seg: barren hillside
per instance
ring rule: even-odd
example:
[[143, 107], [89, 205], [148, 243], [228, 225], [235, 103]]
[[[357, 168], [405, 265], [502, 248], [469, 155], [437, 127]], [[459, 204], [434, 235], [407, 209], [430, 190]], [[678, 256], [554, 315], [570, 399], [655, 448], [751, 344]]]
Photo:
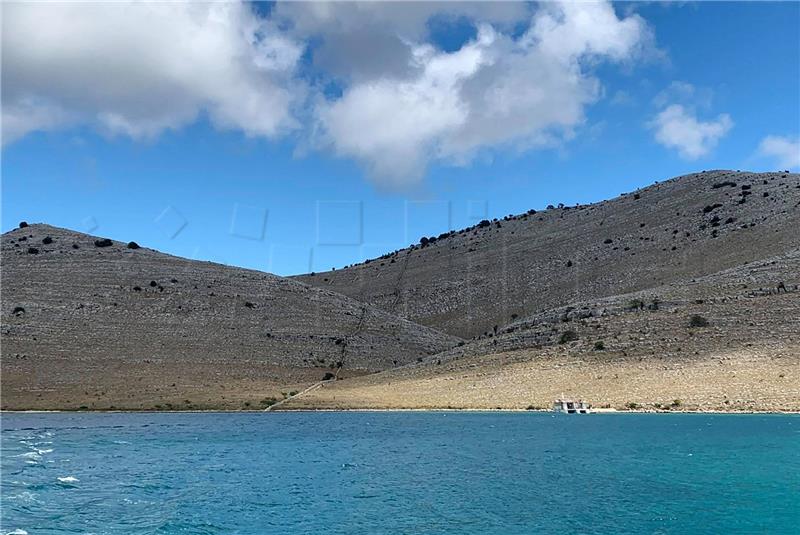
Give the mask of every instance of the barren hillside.
[[789, 173], [754, 173], [727, 171], [710, 171], [675, 178], [614, 199], [586, 206], [549, 208], [490, 222], [443, 236], [426, 238], [421, 244], [366, 263], [339, 270], [298, 277], [303, 282], [342, 293], [420, 323], [466, 338], [481, 335], [530, 315], [571, 303], [624, 294], [703, 276], [784, 253], [800, 245], [800, 175]]
[[698, 409], [731, 410], [800, 410], [800, 247], [788, 253], [693, 280], [656, 287], [646, 291], [571, 304], [532, 315], [498, 331], [417, 363], [369, 376], [340, 381], [293, 400], [284, 408], [515, 408], [545, 408], [560, 394], [582, 397], [592, 403], [621, 409], [634, 408], [669, 410]]
[[404, 364], [454, 345], [455, 338], [396, 317], [342, 295], [269, 274], [179, 258], [46, 225], [32, 225], [2, 235], [2, 407], [19, 407], [23, 396], [31, 408], [37, 399], [57, 395], [73, 404], [90, 390], [104, 393], [100, 398], [114, 400], [113, 384], [147, 390], [153, 381], [137, 384], [140, 376], [157, 376], [183, 401], [181, 378], [191, 377], [192, 385], [218, 386], [237, 374], [244, 380], [261, 378], [271, 384], [304, 386], [340, 369], [343, 376], [380, 370]]

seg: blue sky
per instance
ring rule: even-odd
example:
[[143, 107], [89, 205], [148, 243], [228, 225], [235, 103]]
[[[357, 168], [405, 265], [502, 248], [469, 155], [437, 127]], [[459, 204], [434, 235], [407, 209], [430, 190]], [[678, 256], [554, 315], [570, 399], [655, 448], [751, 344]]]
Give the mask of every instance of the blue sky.
[[[169, 5], [144, 15], [121, 4], [87, 8], [53, 5], [3, 8], [2, 231], [9, 231], [21, 221], [44, 222], [147, 246], [176, 255], [289, 274], [340, 267], [452, 229], [550, 204], [593, 202], [684, 173], [715, 168], [770, 170], [800, 165], [800, 3], [701, 3], [583, 4], [582, 12], [556, 4], [425, 4], [241, 5], [214, 12]], [[41, 10], [61, 10], [42, 24]], [[212, 24], [223, 18], [225, 31]]]

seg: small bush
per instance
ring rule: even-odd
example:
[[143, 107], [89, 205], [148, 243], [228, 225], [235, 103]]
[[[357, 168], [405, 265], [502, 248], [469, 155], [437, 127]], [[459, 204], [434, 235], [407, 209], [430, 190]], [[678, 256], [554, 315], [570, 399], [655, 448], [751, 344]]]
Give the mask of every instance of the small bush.
[[612, 239], [608, 238], [603, 241], [604, 244], [610, 244], [614, 241]]
[[672, 407], [680, 407], [682, 404], [682, 400], [678, 399], [674, 399], [672, 403]]
[[253, 308], [255, 307], [254, 303], [247, 301], [244, 304], [245, 307], [249, 308]]
[[39, 253], [39, 251], [37, 248], [33, 247], [29, 247], [27, 250], [28, 254], [32, 254], [35, 255]]
[[19, 223], [19, 227], [20, 229], [25, 228], [29, 226], [27, 222], [26, 221], [22, 221]]
[[94, 243], [96, 247], [108, 247], [113, 245], [113, 242], [109, 239], [105, 238], [107, 239], [101, 239], [95, 240], [95, 242]]
[[596, 341], [594, 345], [594, 350], [599, 351], [601, 351], [605, 349], [605, 346], [603, 341]]
[[559, 341], [560, 344], [564, 344], [570, 342], [578, 340], [578, 335], [575, 331], [571, 330], [567, 330], [560, 336]]
[[336, 379], [334, 374], [330, 372], [326, 372], [322, 380], [325, 381]]
[[127, 248], [130, 249], [139, 249], [140, 247], [136, 242], [132, 241], [127, 244]]
[[51, 237], [47, 236], [42, 241], [43, 244], [47, 245], [52, 243], [53, 241]]
[[491, 222], [487, 220], [483, 220], [479, 222], [477, 226], [480, 228], [490, 227]]
[[75, 243], [73, 243], [72, 246], [73, 249], [79, 249], [79, 245]]
[[628, 306], [629, 310], [642, 310], [645, 308], [645, 304], [643, 300], [639, 299], [634, 299], [629, 302]]
[[634, 402], [629, 402], [625, 404], [625, 407], [632, 410], [635, 410], [641, 407], [640, 406], [638, 403]]
[[689, 327], [707, 327], [709, 324], [708, 320], [702, 316], [698, 315], [691, 315], [689, 322]]
[[25, 309], [24, 308], [20, 306], [17, 306], [13, 309], [12, 313], [14, 316], [18, 316], [23, 314], [25, 313]]

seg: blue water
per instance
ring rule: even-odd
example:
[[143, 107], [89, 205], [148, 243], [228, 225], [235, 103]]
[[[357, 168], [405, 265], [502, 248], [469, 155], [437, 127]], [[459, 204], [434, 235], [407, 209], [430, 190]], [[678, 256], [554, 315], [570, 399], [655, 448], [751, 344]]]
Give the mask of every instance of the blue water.
[[2, 533], [185, 534], [388, 534], [673, 533], [677, 534], [800, 533], [800, 417], [769, 415], [620, 415], [556, 416], [540, 413], [432, 413], [100, 414], [2, 414]]

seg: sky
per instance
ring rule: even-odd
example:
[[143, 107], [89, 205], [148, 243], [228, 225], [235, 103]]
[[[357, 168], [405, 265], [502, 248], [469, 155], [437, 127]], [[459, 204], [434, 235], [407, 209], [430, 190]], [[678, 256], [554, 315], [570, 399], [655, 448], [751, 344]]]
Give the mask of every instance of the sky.
[[800, 2], [564, 3], [403, 3], [95, 3], [2, 3], [2, 232], [16, 228], [20, 221], [46, 223], [153, 248], [170, 254], [289, 275], [341, 267], [415, 243], [421, 238], [550, 204], [591, 203], [683, 174], [709, 169], [800, 170]]

